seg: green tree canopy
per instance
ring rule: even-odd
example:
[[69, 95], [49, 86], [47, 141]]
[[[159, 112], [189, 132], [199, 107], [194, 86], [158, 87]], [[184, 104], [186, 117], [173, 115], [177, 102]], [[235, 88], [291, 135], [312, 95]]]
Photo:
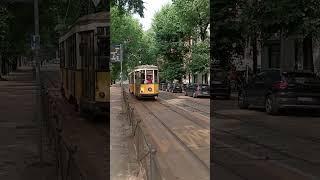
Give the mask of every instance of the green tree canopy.
[[208, 72], [209, 70], [209, 63], [210, 59], [209, 50], [210, 50], [209, 45], [209, 41], [207, 40], [205, 41], [203, 41], [199, 42], [192, 46], [192, 50], [191, 59], [190, 63], [186, 64], [188, 65], [188, 71], [194, 74], [201, 72]]
[[[111, 44], [123, 44], [124, 52], [123, 51], [124, 58], [123, 63], [124, 73], [130, 69], [139, 64], [139, 61], [142, 61], [141, 57], [145, 51], [143, 44], [143, 31], [141, 26], [138, 21], [131, 16], [131, 14], [122, 12], [116, 7], [112, 7], [111, 10]], [[113, 81], [119, 77], [120, 69], [120, 64], [114, 64], [112, 70], [113, 77]]]

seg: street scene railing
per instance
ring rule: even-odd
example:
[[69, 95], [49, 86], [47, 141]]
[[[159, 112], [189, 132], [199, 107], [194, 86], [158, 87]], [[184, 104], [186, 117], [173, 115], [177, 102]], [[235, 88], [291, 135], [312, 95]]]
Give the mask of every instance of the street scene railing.
[[57, 103], [54, 97], [48, 94], [48, 90], [43, 95], [44, 112], [45, 110], [43, 121], [44, 136], [48, 138], [50, 148], [52, 148], [54, 152], [56, 167], [57, 180], [88, 180], [84, 172], [82, 172], [74, 156], [77, 152], [77, 146], [71, 144], [66, 142], [62, 135], [63, 129], [62, 125], [63, 117], [59, 116], [59, 112], [57, 107]]
[[155, 147], [151, 144], [147, 137], [147, 133], [143, 130], [143, 127], [141, 123], [142, 122], [140, 118], [134, 112], [134, 108], [131, 107], [128, 100], [128, 94], [124, 89], [122, 86], [122, 109], [124, 114], [125, 114], [131, 129], [131, 133], [130, 134], [132, 137], [133, 143], [135, 148], [136, 156], [140, 166], [140, 172], [139, 176], [146, 180], [158, 180], [162, 179], [159, 167], [159, 164], [156, 159], [156, 151]]

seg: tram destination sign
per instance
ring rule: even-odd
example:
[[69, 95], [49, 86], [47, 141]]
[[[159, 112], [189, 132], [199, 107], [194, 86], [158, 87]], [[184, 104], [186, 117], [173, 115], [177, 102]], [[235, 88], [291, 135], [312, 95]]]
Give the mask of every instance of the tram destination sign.
[[112, 45], [111, 47], [110, 62], [114, 63], [119, 62], [121, 62], [121, 45]]

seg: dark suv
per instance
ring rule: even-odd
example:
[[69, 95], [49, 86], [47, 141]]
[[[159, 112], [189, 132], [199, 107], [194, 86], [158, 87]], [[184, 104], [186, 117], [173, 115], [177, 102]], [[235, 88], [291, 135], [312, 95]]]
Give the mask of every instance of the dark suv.
[[230, 99], [231, 93], [231, 89], [230, 80], [228, 79], [228, 75], [226, 71], [222, 69], [220, 69], [215, 68], [212, 72], [211, 87], [210, 95], [214, 98], [217, 96], [222, 96], [226, 98], [226, 99]]
[[306, 72], [281, 72], [277, 69], [269, 69], [261, 72], [254, 77], [239, 91], [238, 100], [238, 104], [240, 108], [248, 108], [249, 105], [252, 105], [264, 107], [268, 114], [277, 114], [280, 109], [289, 108], [313, 108], [320, 109], [320, 79], [312, 73]]

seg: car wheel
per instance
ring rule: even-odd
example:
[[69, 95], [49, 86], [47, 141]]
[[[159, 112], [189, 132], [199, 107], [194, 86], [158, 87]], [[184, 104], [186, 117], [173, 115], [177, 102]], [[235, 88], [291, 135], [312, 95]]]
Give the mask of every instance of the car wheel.
[[249, 106], [249, 102], [248, 104], [247, 98], [245, 94], [245, 92], [241, 92], [238, 97], [238, 105], [240, 109], [247, 109]]
[[274, 115], [278, 114], [279, 110], [279, 107], [276, 101], [276, 97], [273, 95], [268, 95], [265, 101], [265, 109], [268, 114]]

